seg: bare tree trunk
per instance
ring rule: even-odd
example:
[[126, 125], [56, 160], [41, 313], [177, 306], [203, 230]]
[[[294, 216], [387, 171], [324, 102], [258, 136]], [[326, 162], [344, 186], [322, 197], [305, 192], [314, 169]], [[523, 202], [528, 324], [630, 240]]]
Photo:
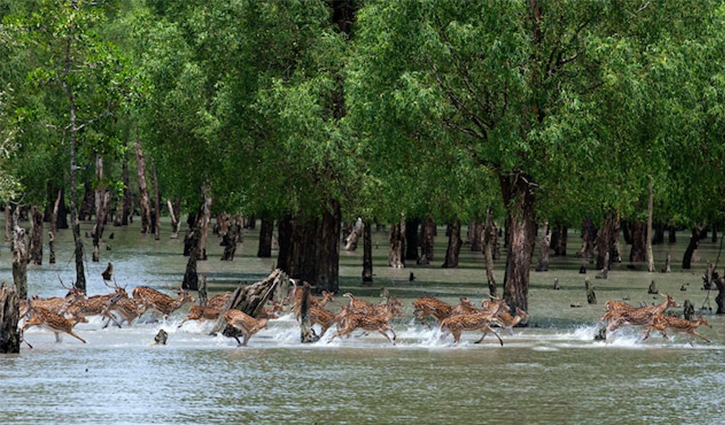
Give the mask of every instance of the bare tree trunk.
[[416, 261], [418, 260], [418, 248], [419, 244], [418, 235], [419, 234], [418, 229], [420, 226], [420, 219], [414, 219], [406, 220], [405, 229], [405, 260]]
[[18, 206], [13, 213], [13, 237], [12, 250], [13, 254], [12, 267], [13, 280], [18, 293], [18, 297], [26, 300], [28, 296], [27, 275], [27, 265], [29, 261], [29, 257], [26, 240], [26, 230], [22, 228], [18, 225]]
[[373, 282], [373, 272], [372, 249], [371, 223], [368, 221], [364, 221], [363, 232], [363, 266], [362, 279], [363, 283], [369, 283]]
[[586, 217], [583, 222], [581, 235], [582, 241], [582, 245], [577, 255], [578, 257], [583, 258], [587, 260], [591, 259], [593, 255], [593, 251], [594, 243], [597, 232], [596, 227], [590, 218]]
[[147, 186], [145, 174], [145, 163], [144, 154], [139, 140], [135, 140], [138, 181], [140, 197], [141, 211], [141, 232], [147, 234], [151, 232], [151, 218], [149, 192]]
[[157, 174], [155, 164], [153, 167], [153, 175], [154, 197], [154, 232], [155, 240], [160, 240], [160, 232], [161, 210], [161, 206]]
[[460, 249], [463, 243], [461, 236], [461, 225], [460, 220], [455, 219], [448, 229], [450, 229], [449, 240], [445, 260], [442, 266], [444, 268], [457, 268], [459, 259]]
[[206, 249], [208, 240], [208, 235], [209, 225], [211, 221], [211, 213], [212, 199], [209, 188], [206, 187], [202, 189], [204, 200], [201, 218], [199, 248], [200, 250], [199, 259], [204, 261], [208, 258]]
[[267, 218], [261, 218], [261, 224], [260, 233], [258, 250], [257, 255], [258, 258], [270, 258], [272, 249], [272, 242], [274, 230], [274, 220]]
[[31, 207], [32, 229], [30, 237], [30, 259], [34, 265], [42, 265], [43, 249], [43, 215], [41, 212], [40, 207], [36, 205], [32, 205]]
[[693, 228], [692, 233], [689, 244], [684, 253], [683, 260], [682, 269], [690, 269], [693, 255], [695, 251], [698, 247], [701, 236], [702, 230], [703, 225], [695, 225]]
[[197, 270], [197, 264], [200, 254], [200, 228], [200, 214], [195, 214], [196, 220], [193, 221], [185, 244], [188, 248], [189, 259], [188, 259], [184, 277], [182, 283], [182, 288], [189, 290], [197, 290], [199, 281]]
[[224, 261], [233, 261], [237, 246], [242, 236], [243, 226], [243, 220], [242, 216], [238, 215], [231, 218], [229, 228], [224, 236], [222, 244], [225, 248], [221, 260]]
[[355, 223], [351, 230], [345, 239], [345, 245], [344, 250], [350, 252], [356, 251], [359, 239], [362, 235], [364, 226], [361, 218], [358, 218]]
[[648, 214], [647, 218], [646, 241], [646, 250], [648, 266], [648, 272], [652, 273], [655, 272], [654, 255], [653, 256], [652, 239], [653, 213], [653, 184], [650, 180], [648, 187], [649, 194], [648, 201]]
[[21, 344], [20, 333], [18, 329], [18, 323], [20, 319], [19, 314], [19, 299], [14, 285], [5, 285], [0, 290], [0, 354], [19, 353]]
[[405, 268], [403, 250], [404, 250], [405, 230], [405, 225], [402, 219], [400, 222], [391, 224], [390, 237], [390, 247], [388, 265], [393, 268]]
[[482, 252], [482, 242], [483, 238], [484, 224], [476, 221], [470, 221], [468, 226], [467, 237], [467, 242], [470, 246], [470, 250], [474, 252]]
[[171, 234], [170, 239], [178, 239], [179, 230], [180, 226], [180, 220], [171, 201], [172, 200], [167, 200], [167, 207], [169, 211], [170, 215], [172, 230]]
[[310, 302], [311, 286], [306, 281], [303, 286], [303, 295], [300, 310], [301, 341], [301, 343], [310, 343], [314, 341], [312, 333], [310, 318]]
[[59, 206], [61, 202], [63, 192], [61, 188], [58, 192], [55, 202], [54, 201], [52, 212], [50, 218], [49, 241], [49, 264], [55, 264], [56, 260], [55, 249], [55, 236], [57, 228], [57, 222], [58, 216]]
[[93, 240], [92, 261], [95, 262], [100, 262], [100, 241], [103, 234], [106, 218], [108, 206], [110, 199], [110, 193], [101, 184], [103, 177], [103, 159], [101, 155], [97, 155], [96, 160], [96, 173], [97, 187], [95, 193], [96, 217], [95, 224], [92, 231]]
[[423, 225], [421, 241], [421, 255], [417, 262], [419, 265], [426, 265], [431, 263], [434, 259], [434, 241], [436, 229], [435, 222], [431, 216], [428, 216]]
[[647, 260], [646, 255], [646, 224], [639, 222], [632, 222], [632, 245], [630, 255], [630, 262], [643, 262]]
[[568, 234], [568, 229], [565, 225], [558, 224], [554, 228], [552, 235], [552, 247], [554, 251], [554, 257], [563, 256], [567, 256], [567, 251], [566, 253]]
[[488, 282], [489, 294], [494, 297], [497, 297], [497, 286], [494, 273], [494, 268], [493, 249], [492, 245], [497, 232], [493, 224], [493, 208], [490, 204], [489, 206], [486, 219], [483, 230], [483, 250], [486, 266], [486, 273]]
[[9, 204], [6, 204], [4, 212], [5, 216], [5, 228], [4, 241], [9, 243], [12, 239], [12, 220], [10, 211], [11, 209]]
[[539, 254], [538, 263], [536, 269], [537, 272], [548, 271], [549, 259], [549, 252], [551, 240], [551, 233], [550, 228], [548, 222], [544, 222], [544, 231], [539, 243]]
[[82, 221], [86, 221], [91, 220], [93, 215], [95, 200], [95, 192], [92, 185], [91, 181], [88, 180], [84, 182], [84, 197], [81, 206], [79, 214], [79, 219]]
[[277, 268], [278, 268], [284, 271], [289, 275], [294, 268], [292, 251], [293, 247], [293, 231], [294, 227], [291, 216], [288, 214], [278, 221], [278, 236], [279, 250], [277, 258]]

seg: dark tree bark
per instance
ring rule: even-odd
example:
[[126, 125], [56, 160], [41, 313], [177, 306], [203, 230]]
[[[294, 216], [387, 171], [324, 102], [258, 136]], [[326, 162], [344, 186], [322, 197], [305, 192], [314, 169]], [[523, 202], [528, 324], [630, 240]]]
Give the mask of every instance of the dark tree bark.
[[668, 229], [669, 236], [668, 239], [669, 243], [672, 244], [676, 243], [677, 240], [676, 235], [676, 230], [675, 226], [669, 226]]
[[418, 218], [406, 220], [405, 229], [405, 261], [418, 261], [418, 250], [419, 242], [418, 238], [419, 234], [419, 229], [421, 222]]
[[552, 233], [552, 240], [551, 244], [554, 251], [554, 257], [567, 256], [567, 251], [566, 253], [568, 234], [568, 228], [563, 225], [559, 224], [554, 227], [554, 231]]
[[303, 286], [303, 291], [302, 302], [300, 308], [300, 316], [301, 338], [301, 343], [310, 343], [314, 341], [311, 325], [310, 316], [310, 304], [311, 286], [306, 281]]
[[648, 265], [648, 272], [652, 273], [655, 272], [654, 256], [653, 251], [652, 245], [653, 233], [653, 184], [650, 180], [648, 187], [648, 198], [647, 221], [647, 225], [645, 235], [646, 258]]
[[632, 245], [630, 253], [630, 262], [644, 262], [647, 260], [646, 253], [646, 224], [639, 222], [631, 222], [632, 236]]
[[456, 219], [450, 226], [449, 240], [445, 260], [442, 266], [444, 268], [458, 268], [460, 249], [463, 243], [461, 236], [461, 221]]
[[717, 309], [716, 314], [720, 315], [725, 314], [725, 275], [713, 280], [718, 290], [718, 294], [715, 299], [717, 305]]
[[535, 194], [533, 186], [528, 185], [532, 178], [521, 173], [511, 175], [500, 175], [499, 177], [503, 198], [507, 211], [507, 219], [509, 226], [507, 249], [507, 259], [504, 280], [504, 299], [510, 308], [510, 312], [515, 313], [516, 307], [528, 312], [528, 295], [530, 271], [532, 260], [532, 254], [535, 238]]
[[717, 223], [713, 223], [712, 228], [712, 235], [711, 242], [716, 243], [718, 238], [718, 225]]
[[405, 267], [403, 251], [404, 251], [405, 230], [405, 225], [403, 221], [391, 224], [390, 237], [390, 246], [388, 262], [388, 266], [394, 268], [403, 268]]
[[36, 205], [32, 205], [31, 209], [32, 227], [30, 238], [30, 249], [29, 253], [31, 262], [36, 265], [42, 265], [43, 251], [43, 215], [41, 212], [40, 207]]
[[618, 240], [619, 234], [619, 214], [615, 212], [608, 215], [603, 226], [598, 230], [596, 243], [597, 253], [596, 270], [609, 270], [611, 263], [620, 261], [619, 254]]
[[363, 228], [363, 264], [362, 281], [368, 284], [373, 282], [373, 272], [372, 249], [371, 223], [365, 220]]
[[91, 220], [94, 210], [95, 196], [95, 192], [93, 189], [91, 181], [88, 180], [84, 182], [84, 196], [79, 215], [79, 219], [82, 221], [86, 221]]
[[5, 231], [4, 234], [4, 238], [5, 242], [10, 242], [12, 239], [12, 226], [11, 209], [9, 205], [6, 205], [4, 211], [5, 218], [4, 227]]
[[290, 274], [294, 267], [292, 263], [292, 256], [293, 242], [292, 238], [294, 229], [293, 220], [290, 215], [286, 215], [278, 221], [278, 236], [279, 250], [277, 260], [277, 268], [286, 271], [287, 274]]
[[695, 225], [693, 228], [690, 240], [688, 246], [685, 251], [683, 257], [682, 269], [690, 269], [691, 267], [692, 258], [696, 249], [698, 248], [702, 233], [702, 225]]
[[497, 235], [497, 230], [494, 225], [493, 218], [493, 209], [491, 205], [489, 205], [486, 220], [483, 227], [483, 250], [486, 266], [486, 273], [488, 282], [489, 294], [494, 297], [497, 297], [497, 284], [495, 279], [494, 270], [493, 243]]
[[19, 316], [19, 300], [14, 285], [7, 285], [0, 288], [0, 354], [19, 353], [21, 340], [18, 328]]
[[180, 201], [178, 198], [174, 200], [176, 205], [170, 201], [172, 200], [167, 200], [167, 207], [169, 211], [172, 229], [170, 239], [178, 239], [178, 236], [180, 228]]
[[161, 206], [159, 188], [157, 174], [155, 165], [153, 167], [153, 178], [154, 200], [154, 208], [153, 225], [155, 240], [160, 240], [160, 236]]
[[102, 238], [108, 207], [110, 200], [110, 192], [101, 185], [103, 177], [103, 159], [101, 155], [97, 155], [96, 160], [96, 175], [97, 187], [95, 191], [95, 203], [96, 217], [95, 224], [92, 231], [93, 242], [92, 257], [93, 262], [100, 262], [100, 241]]
[[436, 230], [436, 225], [431, 215], [423, 222], [421, 241], [421, 250], [420, 257], [417, 262], [419, 265], [429, 265], [434, 259], [434, 242]]
[[467, 237], [467, 242], [470, 246], [470, 250], [473, 252], [482, 252], [483, 233], [485, 225], [482, 223], [475, 221], [469, 222]]
[[148, 235], [151, 231], [151, 217], [149, 193], [146, 181], [145, 172], [145, 163], [144, 154], [139, 140], [135, 140], [137, 171], [139, 189], [141, 212], [141, 232]]
[[633, 226], [631, 222], [627, 221], [622, 221], [622, 230], [624, 239], [626, 244], [631, 245], [633, 244]]
[[272, 249], [272, 243], [274, 228], [274, 220], [267, 218], [261, 218], [261, 224], [257, 257], [262, 258], [270, 258]]
[[577, 256], [588, 260], [593, 257], [594, 244], [598, 230], [590, 218], [586, 217], [582, 224], [582, 233], [581, 231], [582, 244]]
[[658, 222], [653, 225], [654, 236], [653, 237], [652, 244], [655, 245], [664, 244], [664, 239], [666, 226], [662, 223]]
[[224, 236], [222, 244], [225, 248], [221, 260], [224, 261], [233, 261], [237, 247], [242, 237], [243, 225], [243, 218], [238, 215], [231, 218], [229, 228]]

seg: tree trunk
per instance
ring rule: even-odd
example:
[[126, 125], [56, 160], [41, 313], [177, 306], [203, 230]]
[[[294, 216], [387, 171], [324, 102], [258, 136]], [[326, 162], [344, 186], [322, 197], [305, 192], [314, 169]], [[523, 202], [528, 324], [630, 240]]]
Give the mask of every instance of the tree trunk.
[[32, 263], [36, 265], [42, 265], [43, 251], [43, 215], [41, 212], [40, 207], [36, 205], [32, 205], [31, 207], [32, 229], [30, 237], [30, 248], [29, 252]]
[[682, 269], [690, 269], [693, 255], [696, 249], [698, 248], [703, 226], [699, 225], [695, 225], [693, 228], [692, 233], [689, 244], [684, 253], [683, 258]]
[[103, 159], [101, 155], [97, 155], [96, 160], [96, 175], [97, 187], [95, 191], [95, 208], [96, 212], [95, 219], [96, 217], [95, 224], [92, 231], [93, 242], [92, 259], [93, 262], [100, 262], [100, 241], [103, 234], [106, 218], [108, 205], [110, 201], [110, 193], [103, 187], [101, 183], [103, 179]]
[[544, 227], [544, 231], [539, 243], [539, 254], [538, 263], [536, 269], [537, 272], [548, 271], [549, 261], [549, 252], [551, 241], [551, 233], [549, 224], [545, 221]]
[[77, 185], [76, 176], [78, 168], [76, 154], [76, 137], [77, 133], [74, 98], [64, 85], [64, 90], [68, 96], [70, 101], [70, 116], [71, 120], [70, 127], [70, 185], [71, 191], [70, 196], [71, 224], [74, 241], [74, 253], [76, 273], [76, 279], [75, 286], [84, 293], [86, 293], [86, 284], [84, 266], [83, 242], [81, 237], [77, 203]]
[[648, 213], [647, 217], [646, 240], [646, 254], [648, 265], [648, 272], [652, 273], [655, 272], [655, 268], [653, 251], [652, 244], [653, 216], [653, 184], [650, 180], [648, 187], [649, 196], [648, 197]]
[[173, 204], [172, 204], [171, 200], [167, 200], [167, 207], [169, 211], [171, 222], [172, 231], [169, 239], [178, 239], [178, 236], [180, 228], [179, 209], [175, 209]]
[[577, 255], [578, 257], [583, 258], [587, 260], [591, 259], [593, 255], [594, 244], [595, 240], [598, 230], [590, 218], [586, 217], [582, 224], [582, 230], [581, 235], [582, 241], [582, 245]]
[[79, 215], [81, 221], [86, 221], [91, 220], [94, 211], [95, 197], [95, 192], [91, 181], [88, 180], [84, 182], [84, 198], [81, 207]]
[[278, 268], [284, 271], [288, 274], [290, 274], [294, 267], [293, 263], [292, 265], [293, 233], [294, 226], [292, 217], [290, 215], [286, 215], [278, 221], [278, 236], [279, 250], [277, 260], [277, 268]]
[[207, 252], [208, 232], [211, 219], [211, 215], [212, 199], [210, 191], [206, 186], [202, 190], [204, 200], [202, 210], [200, 226], [199, 255], [199, 260], [206, 261], [208, 257]]
[[399, 222], [391, 224], [390, 237], [390, 249], [389, 253], [388, 266], [394, 268], [405, 268], [403, 250], [404, 252], [405, 228], [404, 220]]
[[274, 229], [274, 220], [267, 218], [261, 218], [261, 226], [260, 230], [259, 243], [257, 255], [258, 258], [270, 258], [272, 249], [272, 241]]
[[554, 229], [552, 233], [552, 238], [551, 245], [553, 249], [555, 257], [563, 256], [567, 255], [566, 251], [568, 235], [568, 228], [563, 225], [559, 224], [554, 226]]
[[449, 240], [445, 260], [442, 266], [444, 268], [458, 268], [460, 249], [463, 243], [461, 236], [461, 225], [460, 220], [456, 219], [450, 226]]
[[436, 225], [431, 215], [423, 223], [421, 242], [421, 250], [420, 257], [417, 262], [419, 265], [429, 265], [434, 259], [434, 242], [436, 230]]
[[371, 223], [365, 220], [363, 228], [363, 266], [362, 279], [363, 283], [369, 283], [373, 282], [373, 272], [372, 249]]
[[493, 209], [491, 205], [489, 205], [486, 220], [483, 227], [483, 250], [486, 266], [486, 273], [488, 282], [489, 294], [493, 297], [497, 297], [497, 285], [495, 280], [494, 269], [493, 249], [492, 245], [497, 232], [493, 224]]
[[654, 234], [652, 241], [653, 246], [654, 245], [663, 244], [664, 242], [665, 229], [666, 227], [663, 223], [659, 222], [653, 224], [653, 228]]
[[139, 140], [135, 140], [135, 144], [138, 180], [141, 211], [141, 231], [143, 234], [147, 234], [151, 232], [151, 218], [149, 192], [147, 186], [145, 174], [145, 163], [144, 154]]
[[153, 224], [155, 240], [160, 240], [161, 203], [160, 200], [159, 188], [157, 174], [155, 164], [153, 167], [153, 175], [154, 197], [154, 207]]
[[712, 236], [711, 241], [712, 243], [716, 243], [718, 238], [718, 227], [717, 223], [713, 223], [712, 228]]
[[358, 218], [345, 239], [345, 245], [344, 250], [350, 252], [356, 251], [359, 240], [362, 235], [364, 226], [361, 218]]
[[475, 221], [469, 222], [467, 236], [468, 242], [470, 245], [470, 250], [473, 252], [482, 252], [483, 233], [485, 225], [482, 223]]
[[617, 241], [618, 237], [619, 217], [618, 213], [614, 212], [608, 215], [603, 226], [598, 230], [596, 243], [597, 251], [597, 255], [596, 270], [609, 270], [610, 266], [613, 261], [619, 261], [619, 254]]
[[12, 227], [11, 223], [12, 223], [11, 213], [10, 211], [11, 209], [9, 204], [6, 204], [4, 209], [5, 219], [4, 226], [5, 230], [4, 235], [4, 242], [8, 242], [12, 241]]
[[500, 175], [499, 177], [503, 198], [507, 211], [507, 219], [510, 229], [508, 239], [506, 268], [504, 279], [504, 299], [510, 308], [510, 312], [514, 313], [518, 307], [528, 312], [528, 300], [529, 276], [532, 259], [532, 253], [535, 237], [535, 196], [534, 189], [528, 184], [530, 178], [520, 173], [513, 175]]
[[122, 196], [120, 200], [120, 205], [116, 213], [114, 220], [114, 226], [127, 226], [129, 216], [131, 200], [130, 182], [128, 162], [126, 158], [124, 158], [122, 166], [122, 180], [124, 187]]
[[197, 263], [199, 259], [199, 253], [200, 251], [198, 241], [198, 231], [194, 231], [191, 235], [196, 235], [193, 239], [194, 242], [189, 253], [189, 259], [188, 259], [184, 277], [182, 283], [182, 288], [188, 290], [198, 290], [198, 286], [199, 280], [197, 272]]
[[231, 218], [229, 228], [224, 236], [222, 244], [225, 248], [221, 260], [224, 261], [233, 261], [236, 250], [242, 236], [243, 226], [243, 220], [242, 216], [238, 215]]
[[303, 286], [303, 291], [302, 302], [300, 308], [300, 316], [301, 338], [301, 343], [310, 343], [314, 341], [311, 325], [310, 316], [310, 301], [311, 287], [306, 281]]
[[725, 275], [715, 279], [714, 282], [718, 290], [718, 294], [715, 299], [717, 305], [717, 309], [716, 314], [720, 315], [725, 314]]
[[13, 236], [12, 251], [13, 255], [12, 266], [13, 281], [19, 297], [26, 300], [28, 296], [27, 275], [27, 265], [29, 261], [29, 257], [28, 250], [25, 238], [26, 236], [26, 230], [22, 228], [18, 225], [17, 206], [12, 215]]
[[669, 236], [668, 235], [668, 240], [670, 244], [673, 244], [677, 242], [676, 234], [676, 230], [675, 226], [669, 226], [668, 230]]
[[19, 353], [21, 340], [18, 328], [19, 316], [19, 299], [14, 285], [5, 285], [0, 290], [0, 354]]
[[405, 227], [405, 261], [417, 261], [418, 259], [419, 235], [419, 228], [421, 224], [421, 220], [417, 218], [406, 220]]
[[49, 243], [49, 264], [55, 264], [56, 260], [55, 249], [55, 236], [57, 228], [57, 223], [59, 206], [61, 202], [63, 190], [58, 190], [57, 198], [53, 204], [53, 206], [50, 218]]
[[639, 222], [631, 222], [632, 236], [632, 245], [630, 255], [630, 262], [644, 262], [647, 260], [646, 255], [646, 224]]

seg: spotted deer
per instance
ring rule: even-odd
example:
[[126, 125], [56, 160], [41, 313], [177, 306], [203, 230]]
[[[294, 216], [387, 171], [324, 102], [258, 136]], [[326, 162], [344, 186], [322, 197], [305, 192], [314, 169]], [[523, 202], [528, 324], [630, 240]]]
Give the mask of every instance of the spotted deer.
[[480, 311], [474, 307], [474, 303], [470, 301], [467, 297], [463, 296], [459, 296], [459, 304], [452, 309], [449, 317], [454, 315], [463, 314], [474, 314]]
[[[323, 291], [321, 299], [311, 295], [310, 298], [310, 306], [314, 306], [322, 308], [327, 304], [333, 300], [334, 294], [327, 291]], [[300, 288], [299, 290], [295, 291], [295, 299], [294, 303], [289, 309], [293, 311], [296, 310], [296, 318], [299, 320], [303, 296], [303, 292]]]
[[[112, 300], [105, 308], [101, 315], [107, 317], [111, 317], [113, 312], [119, 315], [121, 319], [120, 322], [112, 320], [120, 326], [124, 321], [130, 326], [134, 320], [140, 317], [140, 309], [137, 302], [126, 296], [115, 301]], [[113, 321], [109, 319], [104, 325], [103, 328], [105, 328]]]
[[503, 328], [508, 329], [512, 336], [513, 334], [513, 327], [526, 320], [530, 317], [528, 313], [520, 308], [517, 308], [515, 317], [508, 312], [506, 308], [503, 308], [495, 315], [494, 320], [494, 324], [497, 324]]
[[[397, 336], [388, 322], [393, 318], [395, 307], [391, 304], [387, 304], [385, 313], [379, 313], [375, 312], [371, 314], [358, 312], [351, 310], [349, 305], [347, 311], [344, 315], [344, 327], [335, 333], [328, 342], [330, 342], [335, 338], [351, 334], [354, 330], [361, 329], [367, 331], [377, 331], [388, 339], [394, 346]], [[392, 340], [388, 335], [387, 331], [391, 332], [393, 336]]]
[[402, 317], [403, 315], [400, 309], [403, 305], [395, 296], [389, 296], [386, 303], [374, 304], [364, 300], [355, 298], [353, 294], [349, 293], [346, 293], [342, 296], [350, 298], [347, 308], [350, 314], [382, 315], [390, 312], [393, 317]]
[[649, 324], [653, 316], [663, 314], [668, 308], [673, 307], [677, 308], [681, 306], [669, 295], [662, 295], [666, 297], [662, 303], [652, 306], [648, 306], [622, 310], [609, 310], [601, 319], [608, 320], [607, 333], [613, 332], [620, 327], [625, 325], [636, 326], [643, 326]]
[[413, 313], [416, 319], [425, 324], [424, 318], [430, 316], [434, 317], [437, 322], [441, 322], [445, 318], [449, 317], [453, 308], [450, 304], [445, 303], [437, 298], [430, 296], [425, 296], [415, 300], [413, 303], [414, 309]]
[[446, 333], [451, 333], [454, 338], [454, 343], [457, 344], [460, 340], [461, 335], [463, 331], [474, 331], [479, 330], [484, 333], [483, 337], [475, 343], [480, 343], [487, 333], [493, 333], [498, 339], [502, 347], [503, 342], [499, 335], [490, 326], [495, 316], [505, 307], [505, 302], [501, 299], [494, 302], [490, 311], [486, 312], [482, 311], [472, 314], [463, 314], [450, 316], [441, 322], [441, 329]]
[[95, 295], [75, 303], [67, 311], [72, 315], [94, 316], [99, 315], [109, 319], [109, 324], [112, 320], [120, 329], [121, 325], [116, 319], [108, 310], [110, 305], [124, 298], [129, 298], [124, 288], [116, 286], [114, 293], [102, 295]]
[[22, 328], [23, 334], [29, 327], [37, 326], [55, 332], [56, 342], [60, 342], [60, 333], [66, 333], [76, 338], [86, 344], [86, 340], [74, 333], [73, 328], [77, 323], [87, 321], [83, 316], [76, 316], [69, 319], [59, 314], [41, 307], [35, 306], [31, 301], [29, 309], [30, 318], [24, 324]]
[[317, 324], [321, 326], [321, 332], [318, 336], [313, 328], [312, 330], [313, 334], [317, 337], [321, 338], [329, 328], [342, 322], [347, 315], [347, 311], [346, 306], [343, 306], [337, 314], [331, 312], [325, 309], [314, 306], [310, 308], [310, 326]]
[[[43, 308], [52, 312], [63, 315], [70, 307], [79, 302], [85, 300], [85, 294], [77, 287], [73, 286], [69, 290], [68, 294], [64, 297], [57, 297], [43, 298], [33, 297], [32, 302], [34, 306]], [[25, 316], [30, 308], [29, 300], [20, 300], [20, 317]]]
[[648, 329], [645, 332], [644, 340], [648, 339], [652, 330], [659, 330], [665, 339], [669, 339], [666, 331], [669, 329], [678, 332], [696, 336], [710, 343], [711, 341], [695, 331], [701, 325], [713, 328], [702, 316], [697, 316], [696, 321], [690, 321], [679, 317], [662, 314], [656, 314], [652, 316]]
[[238, 337], [236, 335], [232, 335], [237, 341], [240, 346], [246, 346], [250, 338], [256, 333], [267, 326], [268, 319], [266, 318], [256, 319], [239, 310], [231, 309], [224, 313], [223, 318], [224, 322], [229, 326], [241, 332], [244, 336], [243, 342], [240, 342]]
[[134, 288], [132, 294], [133, 298], [140, 306], [140, 315], [143, 315], [149, 308], [157, 311], [164, 315], [164, 319], [168, 319], [169, 315], [178, 309], [186, 303], [195, 301], [193, 297], [187, 291], [180, 288], [178, 292], [179, 298], [175, 299], [152, 288], [144, 286]]

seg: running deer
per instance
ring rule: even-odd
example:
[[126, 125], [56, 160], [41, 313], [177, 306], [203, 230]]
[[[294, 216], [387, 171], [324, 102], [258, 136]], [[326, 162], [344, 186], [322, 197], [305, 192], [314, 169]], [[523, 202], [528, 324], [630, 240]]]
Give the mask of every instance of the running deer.
[[314, 306], [310, 307], [310, 308], [310, 326], [314, 326], [315, 324], [319, 324], [321, 328], [321, 333], [317, 335], [313, 328], [312, 331], [314, 335], [319, 338], [323, 337], [327, 330], [331, 327], [342, 322], [347, 314], [347, 310], [344, 305], [337, 314], [331, 312], [325, 309]]
[[169, 315], [178, 309], [186, 303], [195, 301], [193, 297], [187, 291], [180, 288], [178, 292], [179, 298], [175, 299], [152, 288], [144, 286], [134, 288], [132, 294], [133, 298], [141, 307], [139, 316], [144, 314], [150, 308], [156, 310], [164, 315], [164, 320], [168, 319]]
[[113, 293], [88, 297], [74, 304], [68, 309], [68, 313], [75, 316], [79, 315], [90, 316], [100, 315], [109, 319], [109, 324], [112, 320], [120, 329], [121, 325], [116, 319], [108, 310], [110, 305], [124, 298], [128, 298], [128, 294], [123, 287], [115, 286]]
[[401, 310], [402, 304], [395, 296], [389, 296], [386, 303], [374, 304], [364, 300], [355, 298], [351, 293], [346, 293], [342, 296], [350, 298], [350, 301], [347, 308], [350, 313], [373, 315], [382, 315], [390, 312], [393, 317], [402, 317], [403, 315]]
[[224, 322], [229, 326], [241, 332], [244, 336], [243, 342], [240, 342], [238, 337], [236, 335], [232, 335], [237, 341], [240, 346], [246, 346], [249, 339], [256, 333], [267, 326], [268, 319], [266, 318], [256, 319], [239, 310], [233, 309], [224, 313], [223, 318]]
[[121, 321], [112, 320], [120, 326], [125, 321], [130, 327], [133, 321], [139, 317], [140, 317], [140, 308], [136, 302], [126, 296], [116, 300], [112, 300], [110, 304], [106, 306], [101, 316], [109, 317], [109, 320], [104, 324], [103, 328], [105, 328], [111, 323], [112, 312], [114, 312], [120, 316]]
[[500, 325], [503, 329], [508, 329], [511, 335], [513, 335], [513, 327], [526, 320], [530, 317], [528, 313], [520, 308], [517, 307], [516, 314], [515, 316], [511, 316], [507, 309], [502, 309], [495, 315], [494, 319], [494, 323]]
[[459, 343], [462, 331], [474, 331], [479, 330], [484, 333], [483, 337], [475, 343], [480, 343], [488, 332], [493, 333], [498, 339], [502, 347], [503, 342], [498, 333], [493, 330], [490, 325], [494, 318], [505, 306], [503, 299], [495, 300], [491, 306], [491, 310], [487, 312], [482, 311], [472, 314], [453, 315], [445, 319], [441, 323], [441, 330], [452, 333], [454, 339], [454, 343]]
[[[361, 329], [367, 331], [377, 331], [388, 339], [394, 346], [397, 336], [389, 323], [394, 314], [395, 308], [393, 304], [387, 304], [384, 313], [376, 313], [370, 314], [366, 313], [356, 312], [348, 307], [348, 311], [344, 314], [344, 327], [335, 333], [328, 342], [331, 342], [334, 338], [348, 335], [357, 329]], [[392, 340], [388, 335], [387, 331], [391, 332], [393, 336]], [[354, 299], [355, 298], [351, 298], [351, 304]]]
[[696, 321], [690, 321], [679, 317], [662, 314], [657, 314], [652, 316], [649, 327], [645, 332], [644, 340], [648, 339], [651, 331], [654, 330], [659, 330], [665, 339], [669, 339], [666, 330], [670, 329], [676, 332], [684, 333], [696, 336], [710, 343], [711, 341], [695, 331], [701, 325], [713, 328], [702, 316], [697, 316]]
[[[321, 299], [311, 295], [310, 298], [310, 306], [314, 306], [322, 308], [329, 302], [333, 301], [334, 294], [327, 291], [323, 291]], [[296, 318], [299, 320], [300, 313], [303, 295], [303, 291], [300, 289], [294, 292], [294, 297], [295, 299], [293, 304], [290, 308], [291, 311], [297, 310], [296, 314]]]
[[[69, 289], [68, 294], [64, 297], [57, 297], [43, 298], [33, 297], [32, 302], [34, 306], [43, 308], [52, 312], [63, 315], [74, 304], [85, 300], [85, 295], [81, 290], [74, 286]], [[25, 316], [30, 308], [29, 300], [20, 300], [19, 304], [20, 312], [20, 317]]]
[[414, 309], [414, 315], [420, 322], [425, 324], [424, 317], [432, 316], [439, 322], [450, 316], [453, 307], [437, 298], [430, 296], [425, 296], [415, 300], [413, 303]]
[[663, 295], [666, 299], [661, 303], [656, 305], [622, 310], [609, 310], [601, 319], [608, 320], [607, 333], [612, 332], [624, 325], [639, 326], [648, 325], [654, 315], [663, 314], [668, 308], [673, 307], [677, 308], [681, 306], [669, 295]]
[[459, 299], [460, 303], [451, 310], [450, 316], [461, 314], [474, 314], [479, 312], [479, 310], [475, 308], [473, 303], [468, 298], [464, 296], [460, 296]]
[[22, 330], [23, 334], [29, 327], [36, 326], [55, 332], [56, 342], [60, 342], [60, 333], [66, 333], [78, 339], [84, 343], [87, 342], [82, 338], [73, 332], [73, 328], [77, 323], [87, 321], [83, 316], [75, 316], [70, 319], [66, 318], [61, 315], [41, 307], [36, 306], [30, 303], [29, 311], [30, 317], [24, 324]]

